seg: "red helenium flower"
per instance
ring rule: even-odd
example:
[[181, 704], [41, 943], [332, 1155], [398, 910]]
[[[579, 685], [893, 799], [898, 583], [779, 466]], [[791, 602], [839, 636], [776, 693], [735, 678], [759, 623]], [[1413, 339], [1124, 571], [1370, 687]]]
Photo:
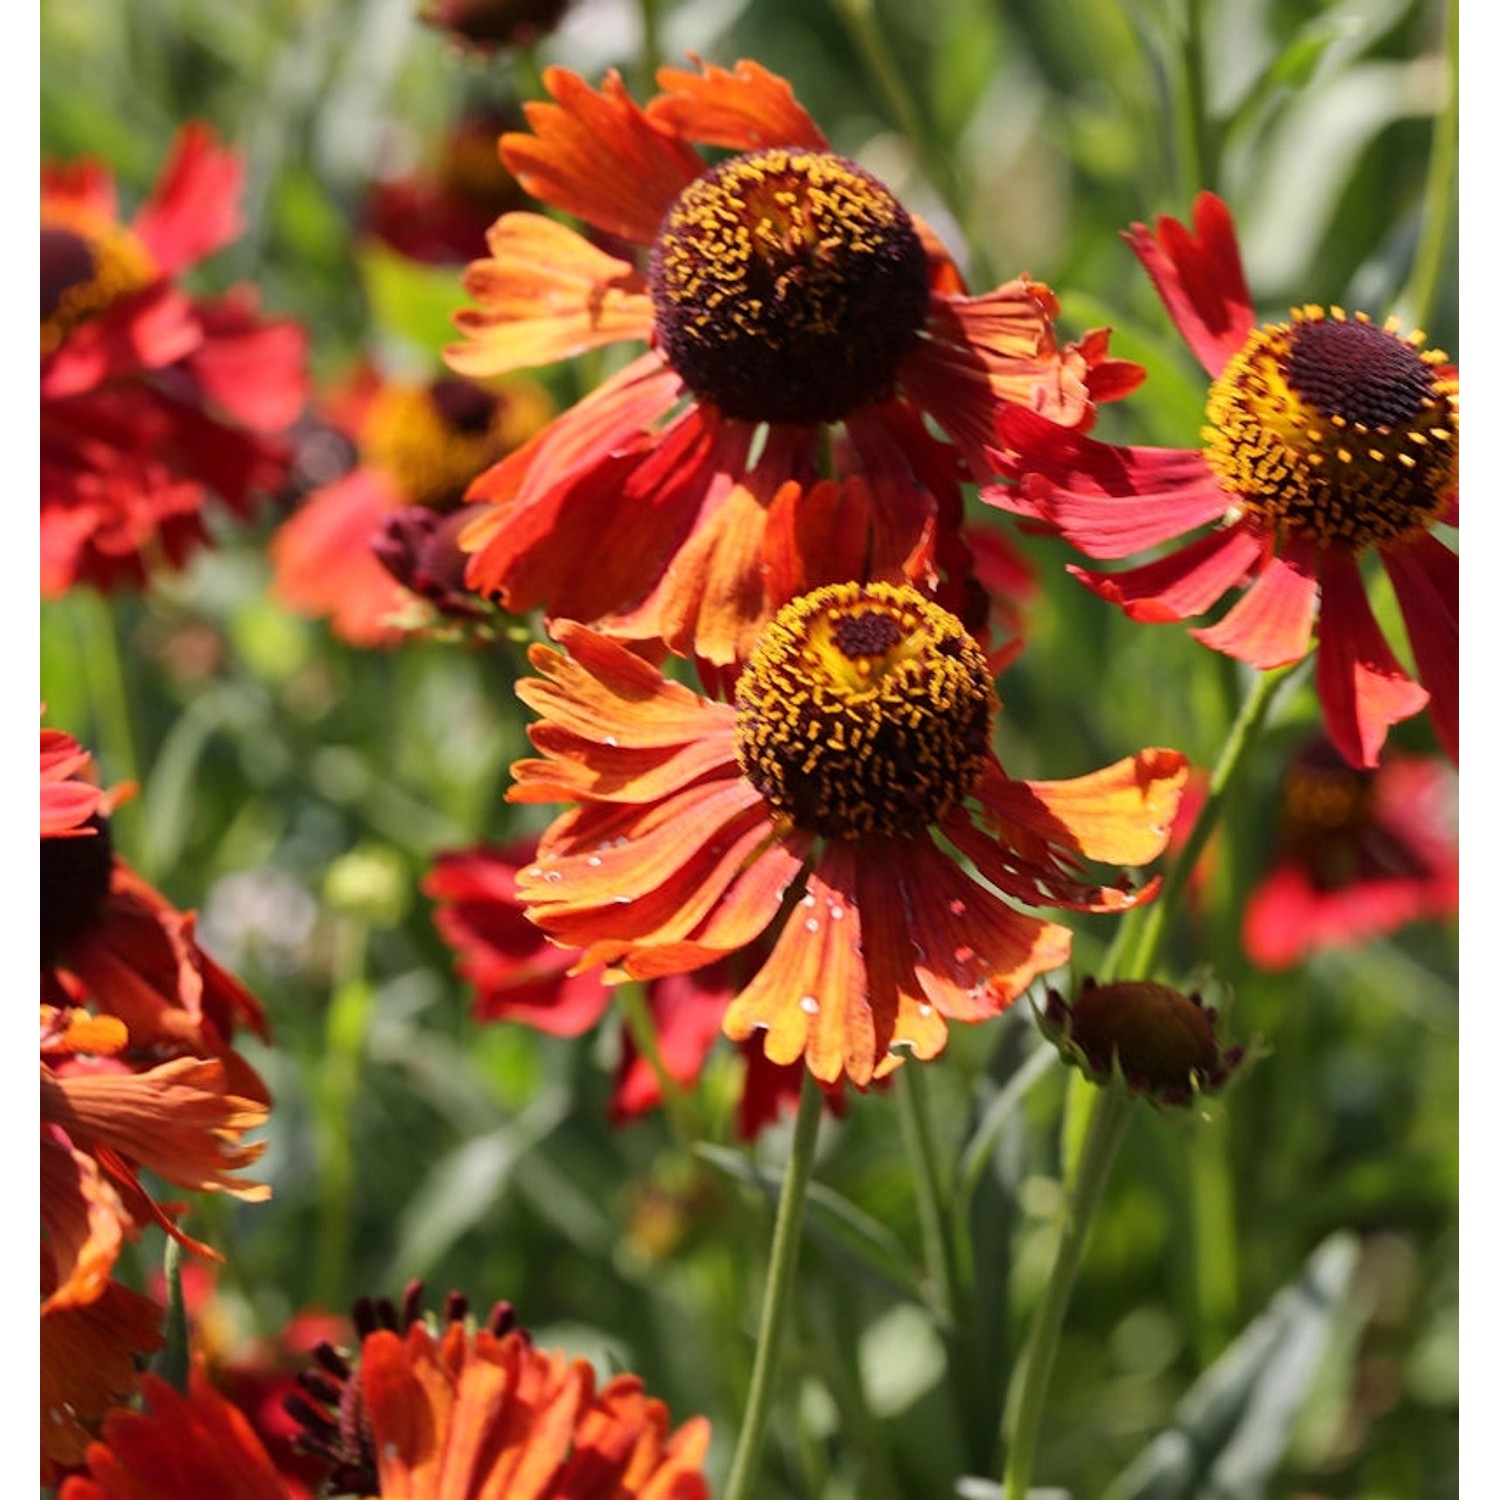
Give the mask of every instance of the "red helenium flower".
[[180, 566], [206, 537], [200, 509], [210, 493], [244, 515], [256, 494], [280, 483], [288, 456], [278, 435], [297, 417], [305, 398], [305, 334], [291, 322], [262, 319], [252, 289], [240, 286], [216, 302], [191, 298], [176, 285], [178, 276], [239, 233], [240, 162], [200, 123], [182, 128], [155, 190], [128, 224], [119, 215], [113, 181], [101, 165], [88, 161], [43, 168], [41, 202], [41, 582], [43, 595], [58, 595], [81, 581], [103, 588], [143, 584], [152, 565]]
[[1270, 869], [1251, 893], [1244, 911], [1243, 940], [1247, 956], [1262, 969], [1279, 970], [1296, 964], [1320, 949], [1349, 946], [1390, 934], [1417, 920], [1443, 920], [1457, 913], [1459, 884], [1454, 775], [1435, 757], [1394, 754], [1372, 771], [1352, 770], [1328, 745], [1316, 744], [1299, 755], [1286, 772], [1276, 850]]
[[[1431, 529], [1457, 523], [1457, 370], [1438, 352], [1420, 350], [1422, 339], [1335, 308], [1294, 308], [1289, 322], [1257, 326], [1230, 215], [1220, 199], [1206, 192], [1197, 199], [1192, 233], [1173, 218], [1160, 218], [1154, 235], [1137, 223], [1127, 236], [1185, 339], [1212, 377], [1202, 451], [1105, 446], [1029, 413], [1003, 413], [994, 465], [1012, 481], [984, 493], [996, 505], [1046, 522], [1092, 558], [1118, 559], [1193, 537], [1147, 563], [1112, 573], [1070, 568], [1091, 589], [1141, 621], [1175, 621], [1203, 615], [1233, 590], [1246, 590], [1221, 620], [1191, 631], [1203, 643], [1263, 670], [1301, 660], [1318, 633], [1317, 683], [1328, 735], [1349, 764], [1374, 767], [1389, 726], [1428, 707], [1438, 739], [1458, 759], [1458, 565], [1456, 555]], [[1400, 606], [1421, 685], [1400, 666], [1370, 609], [1359, 565], [1371, 553], [1385, 566]]]
[[[551, 826], [517, 885], [533, 919], [558, 942], [583, 948], [580, 964], [608, 963], [617, 977], [651, 978], [689, 970], [768, 940], [770, 953], [727, 1008], [723, 1029], [737, 1041], [762, 1031], [765, 1054], [775, 1064], [803, 1059], [819, 1081], [867, 1084], [898, 1066], [901, 1050], [928, 1059], [943, 1049], [949, 1020], [975, 1022], [997, 1014], [1038, 974], [1068, 959], [1070, 932], [1009, 902], [1115, 912], [1149, 895], [1104, 888], [1081, 877], [1083, 861], [1144, 864], [1162, 851], [1188, 767], [1178, 751], [1151, 748], [1076, 781], [1011, 781], [988, 747], [995, 692], [984, 656], [956, 619], [907, 586], [847, 584], [818, 590], [779, 611], [739, 679], [734, 704], [709, 702], [602, 635], [569, 621], [553, 631], [568, 656], [541, 645], [531, 651], [540, 678], [522, 681], [517, 691], [541, 716], [529, 733], [542, 758], [517, 763], [512, 801], [575, 803]], [[967, 874], [949, 849], [973, 862]]]
[[[534, 213], [506, 213], [489, 232], [490, 258], [471, 265], [464, 284], [478, 306], [457, 315], [466, 340], [447, 351], [451, 366], [473, 376], [536, 366], [618, 342], [645, 341], [648, 349], [470, 488], [470, 499], [486, 502], [467, 533], [470, 583], [519, 613], [536, 607], [634, 639], [655, 639], [721, 667], [742, 660], [783, 594], [769, 572], [778, 566], [803, 588], [859, 577], [902, 579], [932, 565], [962, 590], [969, 558], [957, 539], [965, 461], [927, 427], [929, 417], [974, 459], [992, 434], [996, 404], [1011, 401], [1072, 426], [1137, 383], [1139, 369], [1107, 358], [1107, 334], [1058, 347], [1053, 293], [1025, 277], [971, 298], [942, 248], [873, 175], [834, 152], [784, 80], [748, 60], [732, 68], [662, 69], [659, 94], [640, 108], [612, 73], [597, 93], [571, 72], [551, 67], [543, 77], [553, 101], [526, 105], [531, 131], [501, 137], [503, 161], [532, 195], [585, 221], [611, 248]], [[825, 428], [833, 433], [835, 474], [854, 485], [817, 485]], [[819, 545], [831, 533], [858, 568], [831, 568]], [[711, 166], [691, 142], [739, 153]]]

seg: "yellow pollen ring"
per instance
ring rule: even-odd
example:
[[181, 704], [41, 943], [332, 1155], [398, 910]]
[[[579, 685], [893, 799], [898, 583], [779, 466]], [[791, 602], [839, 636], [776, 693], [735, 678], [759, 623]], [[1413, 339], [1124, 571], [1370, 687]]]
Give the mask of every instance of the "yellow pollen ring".
[[906, 586], [850, 584], [824, 587], [785, 606], [768, 626], [740, 678], [736, 692], [736, 751], [743, 772], [772, 806], [803, 828], [829, 837], [910, 836], [941, 820], [972, 787], [983, 764], [996, 705], [991, 677], [983, 653], [956, 618]]
[[1226, 489], [1238, 497], [1244, 510], [1322, 544], [1359, 549], [1395, 542], [1428, 529], [1443, 515], [1457, 482], [1457, 381], [1440, 352], [1420, 350], [1421, 333], [1402, 338], [1391, 323], [1377, 329], [1365, 315], [1309, 306], [1292, 311], [1291, 322], [1263, 326], [1252, 333], [1210, 389], [1203, 435], [1206, 459]]
[[49, 244], [75, 243], [75, 253], [88, 261], [88, 273], [51, 288], [53, 306], [44, 306], [40, 322], [41, 357], [45, 357], [57, 349], [75, 328], [127, 296], [150, 285], [157, 277], [155, 260], [133, 232], [116, 221], [84, 208], [54, 203], [43, 205], [41, 217], [43, 297], [48, 297]]

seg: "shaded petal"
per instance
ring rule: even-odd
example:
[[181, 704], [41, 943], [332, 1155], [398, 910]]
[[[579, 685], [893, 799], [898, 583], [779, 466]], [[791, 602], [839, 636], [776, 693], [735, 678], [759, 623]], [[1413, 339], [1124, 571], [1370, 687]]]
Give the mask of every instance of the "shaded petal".
[[[722, 1016], [735, 987], [726, 964], [713, 964], [691, 973], [667, 975], [649, 985], [646, 1001], [652, 1018], [659, 1061], [666, 1074], [686, 1090], [695, 1087], [712, 1046], [720, 1035]], [[627, 1028], [622, 1057], [609, 1110], [611, 1119], [617, 1123], [656, 1107], [662, 1100], [661, 1082], [654, 1067], [638, 1051]]]
[[1210, 192], [1201, 192], [1195, 201], [1193, 233], [1172, 217], [1158, 217], [1155, 237], [1144, 224], [1135, 223], [1124, 236], [1149, 274], [1175, 325], [1211, 377], [1217, 378], [1255, 327], [1254, 308], [1242, 267], [1233, 221], [1225, 204]]
[[989, 450], [994, 467], [1021, 483], [987, 487], [981, 498], [999, 508], [1042, 519], [1089, 556], [1106, 559], [1122, 558], [1174, 540], [1199, 527], [1221, 519], [1233, 504], [1199, 450], [1122, 447], [1101, 443], [1025, 411], [1007, 410], [999, 421], [1000, 448]]
[[471, 262], [463, 277], [464, 290], [480, 307], [460, 309], [453, 319], [468, 341], [451, 345], [444, 352], [449, 367], [470, 376], [489, 376], [551, 363], [596, 347], [649, 336], [654, 315], [645, 277], [629, 263], [604, 252], [561, 223], [535, 214], [516, 212], [503, 215], [487, 233], [491, 258]]
[[868, 485], [857, 475], [841, 481], [823, 480], [806, 489], [791, 481], [777, 491], [768, 509], [764, 542], [765, 591], [773, 608], [827, 583], [864, 579], [869, 556], [873, 506]]
[[[92, 318], [73, 329], [64, 343], [41, 363], [39, 379], [45, 417], [48, 401], [88, 392], [108, 381], [118, 381], [170, 365], [190, 355], [203, 341], [203, 329], [194, 305], [173, 286], [163, 281], [115, 303], [98, 317]], [[68, 414], [71, 408], [53, 414], [56, 420]]]
[[1310, 648], [1318, 598], [1319, 549], [1309, 541], [1290, 537], [1283, 553], [1271, 556], [1250, 588], [1218, 624], [1189, 631], [1204, 644], [1265, 671], [1301, 660]]
[[193, 351], [186, 363], [204, 396], [215, 406], [252, 431], [264, 434], [280, 433], [301, 415], [308, 395], [307, 362], [308, 335], [305, 329], [289, 319], [263, 319], [258, 312], [258, 300], [253, 288], [238, 287], [216, 302], [197, 302], [195, 310], [204, 332], [203, 343]]
[[1329, 737], [1351, 766], [1374, 769], [1389, 726], [1417, 714], [1430, 701], [1427, 691], [1410, 679], [1395, 658], [1371, 612], [1356, 561], [1346, 552], [1331, 549], [1325, 556], [1316, 681]]
[[243, 171], [238, 155], [219, 146], [211, 127], [200, 121], [180, 127], [157, 186], [135, 216], [132, 228], [152, 253], [162, 274], [172, 275], [233, 240], [244, 229], [238, 203], [243, 183]]
[[1410, 543], [1380, 550], [1397, 595], [1421, 682], [1430, 695], [1429, 713], [1438, 739], [1456, 765], [1458, 761], [1459, 731], [1459, 567], [1457, 555], [1428, 533]]
[[744, 152], [775, 146], [801, 146], [826, 151], [828, 142], [811, 117], [796, 100], [789, 82], [754, 61], [741, 59], [730, 70], [694, 58], [700, 72], [668, 67], [657, 70], [657, 82], [664, 92], [651, 100], [646, 107], [647, 117], [683, 139]]
[[529, 194], [639, 245], [651, 244], [663, 218], [680, 192], [707, 168], [697, 153], [647, 116], [630, 97], [616, 71], [610, 70], [597, 93], [573, 72], [552, 65], [543, 72], [543, 83], [556, 103], [529, 102], [523, 107], [533, 134], [507, 133], [500, 138], [500, 155], [506, 167]]
[[1162, 558], [1139, 567], [1110, 574], [1094, 572], [1070, 565], [1068, 571], [1101, 597], [1120, 606], [1131, 619], [1146, 622], [1172, 622], [1203, 613], [1229, 589], [1241, 583], [1254, 564], [1265, 555], [1270, 539], [1247, 519], [1198, 539]]

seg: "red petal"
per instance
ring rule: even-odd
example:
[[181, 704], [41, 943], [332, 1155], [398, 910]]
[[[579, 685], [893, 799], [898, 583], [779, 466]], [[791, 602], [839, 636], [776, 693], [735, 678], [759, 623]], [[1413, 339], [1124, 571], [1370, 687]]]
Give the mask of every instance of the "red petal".
[[1202, 192], [1194, 205], [1194, 235], [1173, 217], [1159, 217], [1155, 238], [1143, 223], [1135, 223], [1124, 236], [1151, 277], [1176, 327], [1212, 377], [1217, 377], [1256, 325], [1253, 304], [1244, 276], [1232, 219], [1225, 204], [1212, 193]]
[[1395, 658], [1371, 613], [1356, 562], [1347, 552], [1330, 550], [1324, 561], [1320, 636], [1317, 665], [1317, 684], [1329, 737], [1351, 766], [1374, 769], [1389, 726], [1419, 713], [1429, 700], [1428, 692], [1408, 677]]
[[244, 228], [238, 204], [244, 176], [238, 155], [219, 146], [211, 128], [202, 122], [191, 122], [178, 131], [171, 154], [156, 187], [135, 217], [133, 229], [153, 254], [163, 274], [170, 275], [194, 263], [233, 240]]
[[1218, 624], [1189, 632], [1207, 646], [1266, 671], [1301, 660], [1309, 651], [1317, 603], [1318, 548], [1309, 543], [1289, 539], [1284, 554], [1272, 555], [1253, 585]]
[[1430, 694], [1429, 712], [1438, 739], [1454, 762], [1458, 762], [1459, 730], [1459, 568], [1456, 554], [1426, 533], [1412, 544], [1382, 549], [1382, 557], [1395, 589], [1422, 684]]
[[1249, 521], [1240, 521], [1228, 528], [1211, 533], [1154, 562], [1110, 575], [1070, 566], [1068, 570], [1100, 596], [1120, 606], [1131, 619], [1147, 622], [1172, 622], [1203, 613], [1229, 589], [1240, 583], [1264, 550], [1267, 539]]

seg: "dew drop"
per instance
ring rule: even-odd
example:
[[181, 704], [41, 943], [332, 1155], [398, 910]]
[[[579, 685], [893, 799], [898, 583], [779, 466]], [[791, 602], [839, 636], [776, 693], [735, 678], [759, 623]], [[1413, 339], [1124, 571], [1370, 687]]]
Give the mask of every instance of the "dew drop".
[[561, 882], [563, 878], [561, 872], [554, 870], [549, 870], [544, 873], [543, 878], [548, 884], [556, 884]]
[[813, 893], [809, 892], [805, 894], [800, 903], [801, 905], [810, 907], [816, 905], [816, 898]]
[[588, 857], [586, 862], [589, 867], [597, 868], [601, 866], [603, 862], [599, 855], [595, 854]]
[[924, 1002], [918, 1004], [917, 1011], [919, 1017], [925, 1019], [931, 1016], [933, 1012], [933, 1007], [929, 1004]]
[[619, 742], [616, 736], [610, 734], [603, 737], [602, 743], [607, 747], [613, 748], [618, 747]]
[[751, 1024], [751, 1031], [764, 1033], [769, 1031], [770, 1027], [769, 1022], [762, 1020], [757, 1020]]
[[813, 995], [806, 995], [799, 1002], [800, 1009], [809, 1016], [819, 1014], [820, 1006], [818, 1000]]
[[960, 898], [954, 898], [948, 903], [950, 912], [957, 917], [961, 917], [965, 915], [968, 909], [966, 903]]
[[628, 905], [632, 903], [634, 897], [622, 894], [614, 896], [611, 904], [622, 905]]
[[817, 918], [810, 917], [805, 920], [805, 930], [810, 933], [815, 933], [819, 931], [820, 924]]

